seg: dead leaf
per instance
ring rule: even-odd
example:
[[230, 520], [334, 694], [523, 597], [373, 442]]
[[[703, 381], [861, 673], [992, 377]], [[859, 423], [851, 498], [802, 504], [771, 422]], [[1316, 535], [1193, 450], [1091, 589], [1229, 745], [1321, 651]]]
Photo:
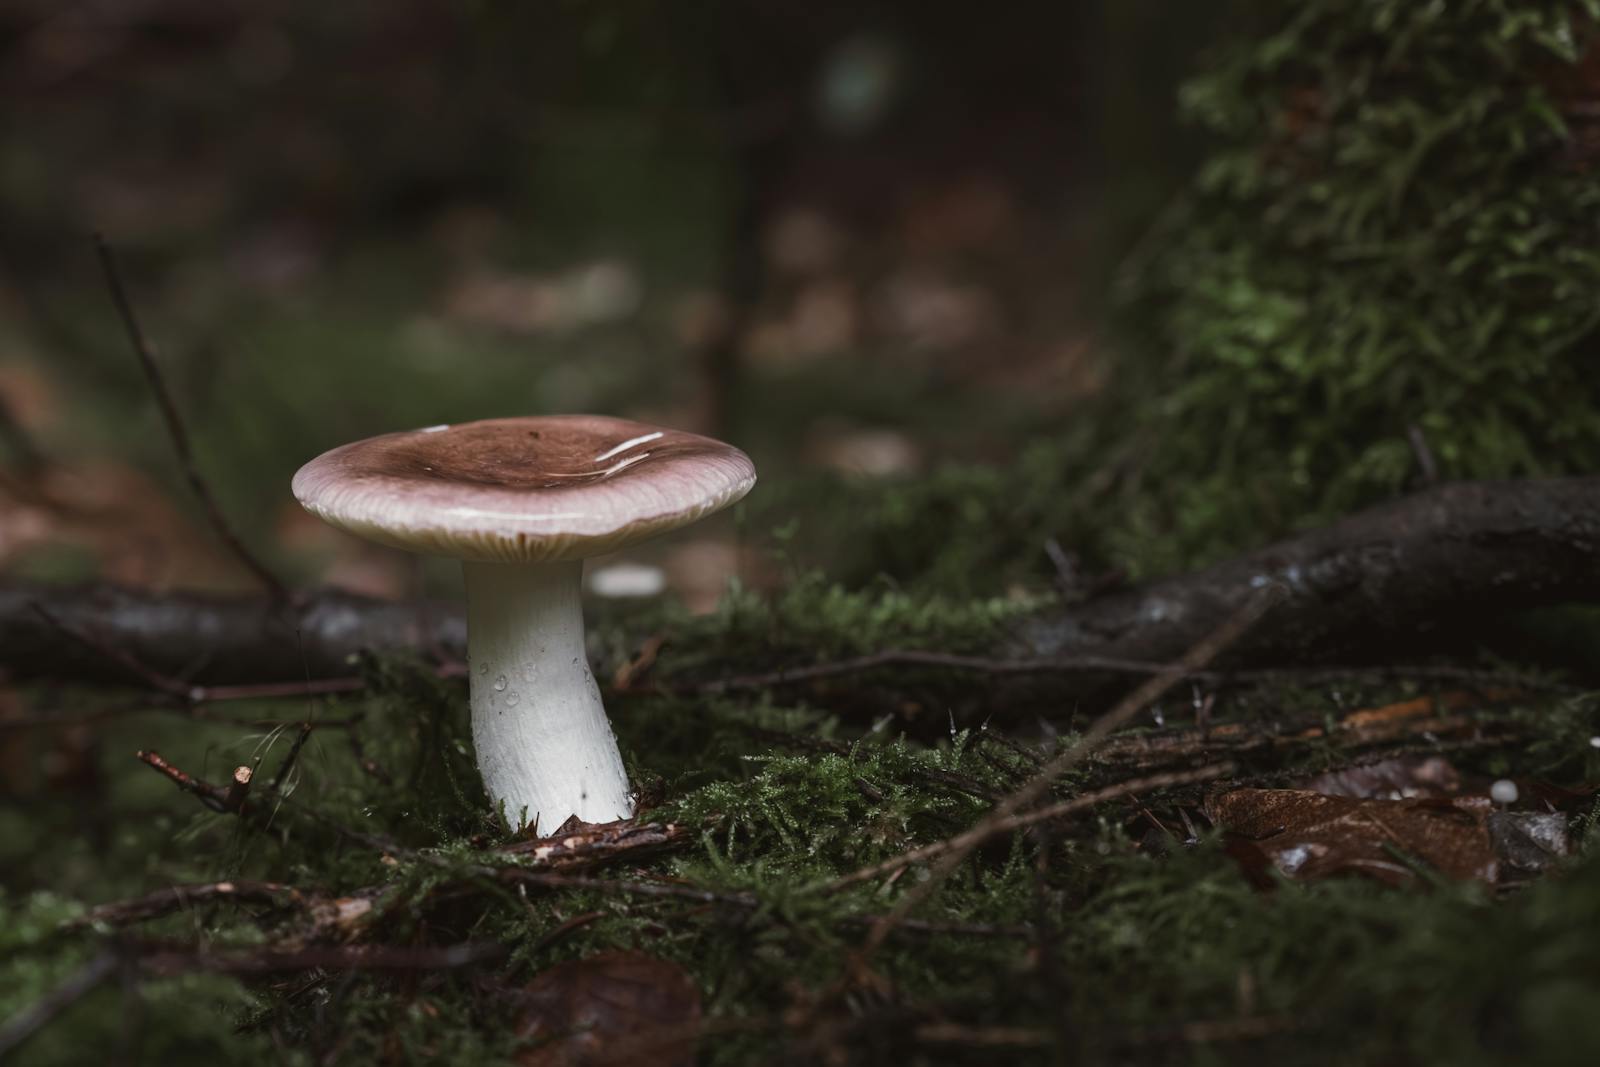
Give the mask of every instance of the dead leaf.
[[1570, 854], [1570, 846], [1567, 817], [1558, 813], [1497, 812], [1488, 815], [1488, 829], [1497, 854], [1511, 869], [1530, 874], [1542, 873]]
[[1236, 789], [1207, 799], [1206, 810], [1213, 821], [1254, 844], [1280, 872], [1300, 881], [1356, 873], [1398, 886], [1414, 881], [1414, 871], [1399, 855], [1413, 857], [1451, 878], [1496, 884], [1502, 878], [1501, 864], [1486, 824], [1492, 807], [1486, 797], [1458, 797], [1449, 801], [1425, 799], [1388, 800], [1327, 796], [1306, 790]]
[[583, 959], [561, 963], [538, 974], [523, 991], [516, 1036], [533, 1044], [516, 1059], [524, 1067], [617, 1067], [690, 1065], [694, 1062], [695, 1035], [701, 1016], [700, 990], [691, 977], [677, 965], [636, 951], [610, 951]]

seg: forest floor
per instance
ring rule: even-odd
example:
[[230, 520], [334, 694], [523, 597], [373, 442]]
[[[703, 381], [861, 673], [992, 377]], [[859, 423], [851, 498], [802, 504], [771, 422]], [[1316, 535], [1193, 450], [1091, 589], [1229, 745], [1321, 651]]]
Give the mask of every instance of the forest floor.
[[[641, 806], [632, 824], [509, 831], [488, 807], [474, 763], [461, 665], [426, 650], [361, 658], [350, 691], [196, 701], [173, 686], [109, 688], [61, 678], [0, 684], [0, 1060], [30, 1064], [125, 1063], [1233, 1063], [1600, 1063], [1599, 692], [1593, 688], [1593, 614], [1434, 619], [1467, 636], [1446, 660], [1406, 657], [1337, 671], [1291, 661], [1272, 674], [1156, 672], [1154, 688], [1020, 702], [972, 664], [919, 662], [729, 687], [717, 679], [908, 649], [957, 656], [991, 650], [1017, 623], [1328, 520], [1261, 493], [1273, 529], [1213, 515], [1256, 487], [1162, 484], [1157, 452], [1203, 473], [1214, 454], [1179, 419], [1129, 418], [1171, 384], [1084, 327], [1084, 207], [1037, 195], [993, 168], [879, 174], [881, 197], [849, 219], [816, 182], [773, 204], [758, 239], [767, 284], [747, 316], [732, 415], [712, 423], [703, 350], [730, 313], [719, 289], [722, 157], [554, 123], [525, 203], [411, 202], [441, 154], [425, 136], [369, 148], [290, 98], [265, 157], [306, 200], [287, 204], [259, 158], [97, 157], [132, 118], [160, 134], [173, 107], [215, 134], [238, 112], [173, 80], [171, 96], [130, 117], [118, 98], [37, 89], [58, 168], [11, 166], [6, 201], [41, 254], [37, 271], [9, 264], [0, 342], [0, 469], [0, 567], [6, 582], [107, 580], [152, 591], [246, 591], [253, 584], [194, 509], [92, 255], [59, 240], [87, 223], [111, 233], [200, 466], [229, 522], [289, 586], [336, 586], [388, 599], [459, 595], [457, 570], [345, 539], [304, 514], [287, 493], [292, 470], [323, 448], [394, 428], [514, 413], [596, 410], [722, 433], [755, 457], [762, 484], [734, 515], [624, 560], [661, 570], [667, 596], [589, 598], [590, 651]], [[109, 59], [142, 76], [175, 65], [163, 38], [133, 37]], [[1427, 439], [1384, 438], [1413, 485], [1428, 476]], [[358, 126], [390, 89], [356, 79], [340, 117]], [[253, 63], [203, 41], [191, 62]], [[410, 69], [380, 54], [368, 74]]]

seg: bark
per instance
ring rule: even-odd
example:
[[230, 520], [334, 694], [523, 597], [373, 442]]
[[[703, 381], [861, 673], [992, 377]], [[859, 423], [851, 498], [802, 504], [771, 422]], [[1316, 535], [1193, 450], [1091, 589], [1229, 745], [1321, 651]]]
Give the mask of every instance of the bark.
[[1260, 585], [1279, 582], [1288, 594], [1262, 624], [1218, 658], [1219, 665], [1236, 667], [1347, 661], [1453, 646], [1484, 632], [1511, 610], [1600, 599], [1600, 476], [1544, 480], [1457, 483], [1432, 487], [1203, 570], [1143, 584], [1028, 623], [1017, 634], [1018, 655], [1055, 656], [1091, 653], [1158, 662], [1169, 662], [1240, 608]]
[[[1232, 670], [1292, 664], [1384, 662], [1439, 650], [1472, 651], [1507, 613], [1532, 607], [1600, 600], [1600, 476], [1530, 481], [1459, 483], [1434, 487], [1206, 569], [1134, 586], [1027, 621], [991, 660], [952, 657], [955, 670], [1013, 674], [989, 696], [1048, 697], [1085, 690], [1094, 660], [1169, 663], [1230, 616], [1264, 583], [1280, 582], [1287, 593], [1264, 621], [1229, 649], [1214, 667]], [[465, 620], [458, 605], [386, 603], [334, 592], [311, 593], [278, 608], [267, 600], [148, 594], [105, 586], [67, 588], [0, 584], [0, 669], [17, 678], [142, 681], [103, 649], [118, 648], [149, 669], [199, 684], [272, 683], [350, 675], [350, 657], [362, 649], [413, 649], [461, 657], [465, 649]], [[728, 674], [766, 664], [726, 664]]]
[[282, 606], [263, 598], [149, 593], [106, 585], [65, 588], [23, 583], [0, 584], [0, 669], [13, 677], [142, 683], [143, 679], [103, 649], [119, 649], [150, 670], [197, 684], [247, 684], [341, 677], [353, 674], [352, 658], [365, 649], [405, 649], [465, 656], [466, 619], [460, 606], [440, 603], [391, 603], [333, 591], [305, 594]]

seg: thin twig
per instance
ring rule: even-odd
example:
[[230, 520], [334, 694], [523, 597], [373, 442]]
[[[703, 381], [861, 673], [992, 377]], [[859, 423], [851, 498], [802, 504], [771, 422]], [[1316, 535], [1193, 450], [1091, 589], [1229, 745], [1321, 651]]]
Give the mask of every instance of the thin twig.
[[289, 599], [289, 591], [246, 547], [229, 525], [208, 484], [200, 473], [193, 454], [186, 429], [138, 321], [126, 291], [112, 251], [102, 235], [96, 234], [94, 240], [101, 264], [113, 299], [123, 321], [133, 348], [162, 415], [177, 458], [191, 489], [202, 505], [213, 531], [245, 568], [249, 570], [275, 601], [281, 603]]
[[751, 893], [725, 893], [693, 886], [662, 883], [602, 879], [532, 870], [518, 867], [505, 867], [500, 869], [486, 868], [484, 873], [492, 873], [504, 881], [558, 889], [589, 889], [626, 895], [689, 900], [704, 904], [722, 904], [745, 908], [755, 908], [760, 900]]
[[1044, 549], [1055, 570], [1058, 589], [1064, 596], [1074, 596], [1080, 594], [1082, 590], [1081, 576], [1075, 559], [1066, 552], [1056, 538], [1052, 536], [1044, 540]]
[[190, 690], [191, 698], [195, 703], [219, 702], [256, 699], [273, 699], [303, 695], [327, 695], [360, 691], [366, 687], [366, 680], [357, 676], [349, 676], [297, 681], [208, 686], [195, 686]]
[[5, 1057], [58, 1015], [97, 987], [115, 971], [118, 965], [118, 956], [108, 949], [92, 959], [49, 993], [17, 1013], [0, 1025], [0, 1058]]
[[228, 807], [229, 790], [223, 788], [194, 777], [168, 762], [155, 751], [141, 751], [135, 753], [137, 758], [170, 780], [181, 789], [194, 795], [207, 807], [222, 814], [240, 809]]
[[151, 687], [186, 703], [191, 700], [192, 690], [186, 684], [152, 669], [124, 650], [87, 633], [80, 632], [68, 626], [57, 618], [38, 600], [30, 600], [30, 607], [51, 627], [89, 650], [117, 664], [137, 676]]
[[[23, 716], [0, 718], [0, 733], [38, 729], [69, 729], [147, 712], [178, 715], [195, 721], [239, 727], [261, 729], [301, 725], [303, 720], [259, 717], [231, 717], [211, 713], [202, 706], [160, 701], [137, 701], [117, 704], [74, 715], [36, 713]], [[357, 714], [344, 718], [320, 720], [317, 726], [350, 731], [364, 720], [364, 716]]]
[[[919, 933], [937, 936], [944, 935], [958, 935], [1030, 940], [1037, 936], [1037, 932], [1033, 927], [1022, 924], [1002, 924], [947, 922], [926, 920], [904, 919], [896, 927], [897, 932]], [[880, 915], [868, 914], [857, 916], [850, 916], [839, 920], [839, 925], [871, 927], [881, 919]]]
[[503, 959], [510, 951], [505, 945], [495, 942], [467, 942], [448, 946], [414, 948], [364, 944], [337, 946], [315, 946], [286, 950], [270, 949], [253, 951], [222, 953], [202, 949], [186, 950], [157, 949], [136, 958], [141, 969], [159, 975], [168, 975], [198, 972], [233, 974], [261, 974], [312, 969], [343, 970], [427, 970], [452, 969]]
[[982, 837], [970, 841], [973, 845], [993, 837], [1088, 810], [1104, 803], [1166, 788], [1193, 784], [1225, 776], [1235, 769], [1233, 763], [1219, 763], [1194, 770], [1149, 776], [1120, 783], [1042, 808], [997, 819], [987, 819], [966, 833], [914, 849], [813, 887], [810, 891], [825, 894], [832, 894], [855, 885], [882, 877], [907, 866], [924, 863], [964, 848], [978, 831], [982, 828]]
[[858, 970], [882, 944], [896, 925], [923, 901], [983, 842], [1025, 824], [1016, 820], [1021, 813], [1046, 796], [1057, 778], [1089, 756], [1112, 732], [1122, 726], [1179, 681], [1201, 667], [1245, 634], [1284, 595], [1281, 586], [1267, 586], [1222, 626], [1155, 677], [1149, 679], [1093, 724], [1068, 748], [1048, 762], [1035, 777], [995, 805], [976, 825], [945, 842], [938, 862], [930, 869], [930, 877], [907, 892], [887, 915], [873, 927], [854, 961]]
[[980, 1027], [951, 1023], [930, 1023], [916, 1027], [912, 1032], [913, 1041], [923, 1044], [952, 1044], [990, 1048], [1041, 1048], [1052, 1044], [1054, 1036], [1050, 1030], [1034, 1028], [995, 1026]]
[[[1170, 663], [1092, 656], [1032, 657], [988, 657], [921, 650], [891, 649], [849, 658], [703, 682], [682, 688], [691, 692], [711, 694], [778, 687], [892, 667], [925, 667], [994, 675], [1091, 673], [1161, 675], [1171, 670]], [[1414, 665], [1322, 666], [1222, 670], [1197, 668], [1184, 672], [1179, 679], [1233, 685], [1283, 681], [1304, 684], [1358, 677], [1397, 678], [1491, 684], [1515, 684], [1546, 691], [1573, 688], [1563, 684], [1518, 673], [1449, 666], [1420, 664]], [[678, 688], [666, 683], [660, 688], [674, 692]]]
[[301, 729], [274, 778], [271, 783], [271, 788], [274, 792], [278, 792], [295, 763], [303, 747], [313, 731], [313, 722], [307, 721], [302, 724]]
[[1412, 423], [1407, 426], [1408, 441], [1419, 466], [1423, 483], [1431, 485], [1439, 480], [1439, 472], [1437, 462], [1420, 425]]
[[240, 765], [235, 770], [223, 800], [224, 810], [236, 813], [242, 809], [249, 793], [254, 774], [250, 767]]
[[198, 904], [210, 902], [267, 903], [277, 905], [293, 904], [302, 905], [313, 899], [294, 887], [286, 884], [243, 880], [227, 880], [212, 883], [170, 886], [139, 897], [100, 905], [65, 923], [68, 928], [99, 925], [123, 926], [162, 917]]
[[[919, 666], [999, 675], [1016, 674], [1095, 672], [1138, 674], [1158, 674], [1168, 669], [1167, 664], [1111, 657], [1088, 656], [1017, 658], [986, 657], [920, 650], [891, 649], [844, 659], [704, 682], [691, 687], [697, 692], [715, 694], [736, 691], [769, 688], [898, 666]], [[1207, 680], [1220, 680], [1225, 674], [1196, 671], [1186, 676]]]
[[544, 868], [573, 868], [590, 865], [623, 855], [636, 858], [685, 845], [698, 837], [702, 827], [691, 824], [624, 821], [616, 824], [603, 824], [568, 833], [514, 843], [501, 849], [503, 853], [520, 856]]
[[[536, 956], [541, 952], [574, 931], [606, 917], [608, 913], [603, 911], [589, 911], [568, 918], [541, 936], [528, 951], [529, 956]], [[532, 904], [527, 905], [532, 912]]]

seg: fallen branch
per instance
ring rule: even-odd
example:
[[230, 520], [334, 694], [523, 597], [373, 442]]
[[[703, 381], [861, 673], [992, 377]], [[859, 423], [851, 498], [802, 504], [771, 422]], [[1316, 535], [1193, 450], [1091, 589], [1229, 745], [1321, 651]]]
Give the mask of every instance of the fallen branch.
[[232, 782], [228, 787], [221, 787], [194, 777], [168, 762], [155, 751], [140, 751], [135, 754], [138, 759], [170, 780], [182, 790], [196, 796], [205, 807], [220, 813], [241, 812], [252, 776], [250, 768], [241, 766], [235, 770]]
[[[985, 827], [985, 837], [998, 836], [1081, 812], [1107, 802], [1158, 790], [1213, 780], [1231, 773], [1235, 768], [1231, 763], [1220, 763], [1190, 771], [1156, 775], [1124, 782], [1038, 809], [1001, 817]], [[907, 866], [930, 862], [966, 845], [966, 835], [935, 842], [903, 853], [814, 887], [812, 891], [829, 894], [890, 874]]]
[[637, 859], [680, 846], [698, 838], [701, 829], [678, 823], [637, 823], [623, 822], [590, 826], [580, 831], [517, 843], [499, 850], [507, 854], [519, 856], [543, 869], [571, 870], [595, 865], [620, 858]]
[[1038, 617], [1022, 627], [1010, 653], [1043, 658], [1091, 654], [1147, 662], [1170, 661], [1243, 606], [1258, 589], [1275, 582], [1286, 590], [1269, 627], [1259, 628], [1219, 657], [1216, 668], [1227, 671], [1283, 663], [1393, 662], [1400, 653], [1471, 647], [1501, 613], [1526, 608], [1600, 599], [1600, 477], [1457, 483], [1435, 486], [1197, 572], [1161, 579], [1102, 597], [1065, 613]]
[[[1018, 708], [1051, 704], [1128, 674], [1155, 674], [1250, 599], [1264, 584], [1276, 582], [1286, 589], [1271, 626], [1249, 634], [1209, 668], [1196, 668], [1187, 676], [1206, 681], [1247, 680], [1276, 665], [1393, 664], [1397, 657], [1477, 647], [1484, 632], [1509, 610], [1600, 599], [1600, 482], [1600, 477], [1439, 485], [1201, 571], [1153, 581], [1030, 619], [988, 656], [964, 656], [918, 650], [890, 650], [829, 664], [802, 664], [765, 672], [676, 681], [671, 688], [708, 692], [808, 684], [832, 677], [911, 669], [980, 676], [990, 703]], [[37, 602], [63, 627], [124, 651], [148, 671], [194, 684], [196, 699], [291, 695], [333, 691], [359, 688], [349, 658], [364, 650], [443, 650], [458, 659], [465, 654], [465, 622], [458, 605], [399, 605], [325, 590], [279, 606], [263, 599], [162, 596], [105, 586], [72, 589], [0, 583], [0, 667], [15, 677], [148, 683], [139, 673], [67, 640], [30, 606]], [[1427, 667], [1428, 674], [1460, 669]]]
[[[1149, 676], [1166, 670], [1165, 663], [1088, 655], [1065, 657], [1017, 657], [975, 656], [928, 651], [891, 649], [861, 656], [756, 674], [729, 677], [675, 688], [705, 694], [772, 689], [832, 678], [863, 674], [887, 668], [919, 667], [996, 676], [1068, 674], [1095, 674]], [[1530, 675], [1436, 664], [1359, 665], [1249, 669], [1198, 669], [1186, 674], [1183, 679], [1216, 684], [1252, 684], [1281, 681], [1304, 685], [1356, 677], [1465, 682], [1499, 686], [1517, 686], [1537, 690], [1582, 689]]]
[[[161, 595], [106, 585], [67, 588], [25, 583], [0, 583], [0, 665], [12, 678], [54, 678], [77, 682], [106, 682], [152, 688], [145, 671], [188, 683], [192, 702], [352, 691], [362, 686], [350, 663], [365, 650], [418, 650], [433, 644], [462, 656], [465, 648], [465, 621], [458, 606], [432, 603], [421, 613], [417, 604], [387, 602], [326, 590], [279, 605], [260, 597], [227, 597], [198, 594]], [[116, 647], [144, 670], [107, 658], [102, 648]], [[95, 648], [63, 637], [62, 631], [94, 635]], [[420, 625], [425, 614], [429, 630], [425, 641]]]
[[78, 631], [62, 623], [44, 605], [35, 600], [29, 605], [50, 626], [72, 641], [126, 670], [152, 689], [187, 703], [190, 698], [190, 688], [177, 680], [150, 669], [119, 647], [101, 640], [89, 633]]
[[502, 960], [510, 953], [506, 945], [494, 942], [468, 942], [454, 945], [416, 948], [363, 944], [336, 946], [312, 946], [287, 950], [269, 949], [237, 952], [219, 952], [198, 948], [188, 949], [154, 948], [138, 953], [133, 960], [142, 971], [162, 976], [199, 972], [244, 975], [263, 974], [314, 969], [329, 970], [431, 970], [452, 969]]
[[239, 903], [263, 903], [279, 906], [308, 906], [312, 899], [294, 887], [279, 883], [242, 880], [227, 880], [212, 883], [170, 886], [139, 897], [99, 905], [65, 924], [70, 928], [101, 925], [119, 927], [159, 918], [200, 904], [220, 902]]

